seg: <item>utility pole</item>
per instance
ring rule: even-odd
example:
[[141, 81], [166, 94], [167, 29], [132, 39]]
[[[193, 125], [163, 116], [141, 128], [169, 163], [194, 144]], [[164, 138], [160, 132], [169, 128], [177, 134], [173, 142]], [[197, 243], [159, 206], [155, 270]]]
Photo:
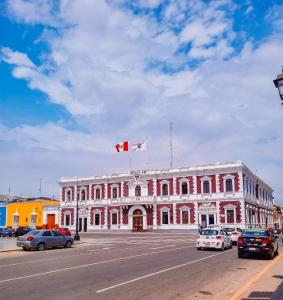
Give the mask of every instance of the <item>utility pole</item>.
[[173, 133], [173, 124], [171, 120], [170, 125], [170, 168], [174, 167], [173, 166], [173, 143], [172, 139]]

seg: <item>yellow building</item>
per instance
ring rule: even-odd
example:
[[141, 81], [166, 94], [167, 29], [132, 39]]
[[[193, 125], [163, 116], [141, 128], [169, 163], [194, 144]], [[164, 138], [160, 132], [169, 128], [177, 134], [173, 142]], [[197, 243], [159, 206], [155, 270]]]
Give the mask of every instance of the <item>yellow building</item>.
[[39, 198], [18, 198], [8, 202], [7, 209], [7, 226], [15, 229], [20, 226], [29, 226], [37, 228], [52, 228], [60, 223], [59, 214], [59, 206], [60, 202], [49, 198], [41, 197]]

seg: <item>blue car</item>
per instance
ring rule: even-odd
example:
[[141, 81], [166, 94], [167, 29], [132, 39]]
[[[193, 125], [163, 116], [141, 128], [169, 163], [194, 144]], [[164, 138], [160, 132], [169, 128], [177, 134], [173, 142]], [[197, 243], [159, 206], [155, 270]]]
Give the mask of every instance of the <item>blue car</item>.
[[6, 236], [12, 237], [14, 233], [15, 232], [11, 229], [6, 227], [2, 227], [1, 229], [0, 227], [0, 237], [8, 237]]

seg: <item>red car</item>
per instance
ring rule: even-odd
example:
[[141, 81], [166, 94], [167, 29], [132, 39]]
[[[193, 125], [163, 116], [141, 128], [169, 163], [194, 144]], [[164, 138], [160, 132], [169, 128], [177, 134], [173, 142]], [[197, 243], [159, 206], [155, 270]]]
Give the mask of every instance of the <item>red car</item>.
[[71, 236], [71, 233], [69, 229], [68, 228], [64, 228], [60, 227], [57, 229], [58, 232], [66, 236]]

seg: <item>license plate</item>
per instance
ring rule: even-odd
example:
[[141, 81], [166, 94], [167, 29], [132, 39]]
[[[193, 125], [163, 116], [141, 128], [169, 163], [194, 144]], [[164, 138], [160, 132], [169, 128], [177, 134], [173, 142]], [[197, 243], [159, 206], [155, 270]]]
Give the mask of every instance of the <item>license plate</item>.
[[261, 239], [256, 239], [257, 242], [261, 242], [263, 240]]
[[257, 249], [255, 248], [249, 248], [249, 250], [254, 251]]

